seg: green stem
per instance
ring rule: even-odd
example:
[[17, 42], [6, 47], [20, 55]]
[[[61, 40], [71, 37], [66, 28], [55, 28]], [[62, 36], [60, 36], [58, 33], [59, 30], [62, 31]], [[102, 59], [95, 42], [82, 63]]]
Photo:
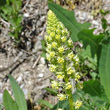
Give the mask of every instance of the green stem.
[[[66, 92], [67, 95], [68, 93], [68, 98], [70, 110], [75, 110], [75, 108], [73, 104], [73, 100], [72, 91], [71, 89], [69, 90], [64, 91]], [[66, 84], [67, 82], [68, 84], [69, 80], [66, 69], [66, 61], [64, 61], [63, 70], [63, 71], [65, 75], [64, 79]]]

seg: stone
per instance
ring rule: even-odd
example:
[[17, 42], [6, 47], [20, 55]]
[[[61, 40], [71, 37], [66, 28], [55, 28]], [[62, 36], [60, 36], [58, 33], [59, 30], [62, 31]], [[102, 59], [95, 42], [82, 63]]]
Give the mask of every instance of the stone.
[[94, 25], [99, 25], [99, 23], [97, 21], [93, 20], [92, 23]]
[[41, 57], [39, 63], [41, 64], [45, 64], [45, 58], [43, 57]]
[[22, 76], [19, 76], [16, 81], [19, 83], [22, 81]]
[[27, 18], [28, 16], [29, 18], [29, 13], [24, 13], [24, 15], [23, 16]]

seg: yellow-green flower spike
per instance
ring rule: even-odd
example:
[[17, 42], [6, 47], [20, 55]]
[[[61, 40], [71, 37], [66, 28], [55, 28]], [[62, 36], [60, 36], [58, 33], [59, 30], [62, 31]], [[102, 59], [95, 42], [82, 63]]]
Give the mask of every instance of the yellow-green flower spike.
[[[77, 55], [75, 55], [71, 49], [73, 48], [73, 44], [72, 39], [68, 36], [70, 35], [68, 30], [65, 27], [62, 22], [59, 21], [59, 20], [51, 10], [48, 11], [47, 22], [47, 32], [45, 38], [47, 47], [46, 50], [47, 52], [46, 57], [50, 64], [49, 65], [49, 70], [54, 73], [55, 73], [56, 77], [59, 80], [55, 81], [52, 81], [52, 88], [58, 90], [63, 88], [63, 92], [57, 95], [58, 99], [62, 101], [62, 100], [69, 99], [69, 103], [72, 103], [70, 106], [70, 108], [71, 110], [75, 110], [73, 106], [73, 101], [72, 92], [74, 89], [74, 88], [78, 88], [78, 89], [83, 87], [82, 84], [79, 79], [81, 78], [80, 75], [79, 73], [78, 75], [78, 70], [77, 70], [79, 62], [79, 59]], [[76, 85], [73, 87], [72, 83], [71, 82], [72, 79], [74, 79]], [[77, 106], [77, 108], [82, 104], [77, 102], [75, 105]]]

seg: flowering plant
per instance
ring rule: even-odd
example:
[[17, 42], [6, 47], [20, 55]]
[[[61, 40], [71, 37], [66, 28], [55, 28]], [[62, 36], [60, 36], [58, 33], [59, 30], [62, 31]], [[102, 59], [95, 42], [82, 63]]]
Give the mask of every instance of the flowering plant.
[[[47, 48], [46, 47], [47, 54], [46, 52], [46, 57], [49, 62], [49, 68], [51, 72], [55, 73], [56, 77], [57, 77], [57, 81], [52, 81], [52, 88], [58, 90], [62, 90], [58, 92], [60, 92], [63, 91], [57, 95], [59, 100], [64, 100], [68, 99], [69, 100], [70, 110], [74, 110], [74, 108], [78, 109], [82, 104], [80, 101], [76, 101], [74, 104], [73, 100], [72, 93], [75, 89], [76, 88], [80, 89], [82, 88], [82, 84], [79, 79], [81, 78], [80, 75], [79, 71], [78, 73], [79, 64], [79, 60], [78, 56], [74, 54], [72, 50], [73, 46], [73, 42], [69, 36], [70, 35], [68, 30], [65, 27], [57, 18], [54, 13], [50, 10], [48, 11], [47, 26], [47, 35], [45, 37]], [[74, 82], [75, 84], [75, 86], [71, 83]]]

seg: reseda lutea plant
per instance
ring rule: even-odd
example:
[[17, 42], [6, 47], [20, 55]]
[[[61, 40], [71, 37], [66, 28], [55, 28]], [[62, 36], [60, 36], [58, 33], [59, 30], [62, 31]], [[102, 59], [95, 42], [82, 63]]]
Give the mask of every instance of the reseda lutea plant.
[[[52, 88], [58, 90], [59, 90], [59, 94], [57, 94], [58, 98], [60, 101], [68, 99], [67, 100], [69, 101], [69, 105], [70, 109], [71, 110], [79, 109], [82, 104], [82, 102], [78, 100], [76, 102], [72, 102], [74, 101], [72, 94], [73, 91], [75, 91], [75, 88], [81, 89], [82, 88], [82, 84], [79, 79], [81, 78], [80, 75], [80, 73], [78, 71], [79, 64], [79, 60], [78, 56], [74, 54], [72, 50], [73, 46], [73, 43], [70, 37], [69, 38], [69, 33], [67, 29], [64, 26], [56, 17], [54, 13], [50, 10], [48, 11], [47, 26], [47, 35], [45, 37], [47, 47], [46, 50], [47, 52], [46, 57], [50, 64], [49, 63], [49, 68], [51, 72], [55, 73], [56, 77], [57, 77], [57, 81], [52, 81]], [[72, 82], [76, 83], [75, 84], [75, 86], [73, 86]]]

